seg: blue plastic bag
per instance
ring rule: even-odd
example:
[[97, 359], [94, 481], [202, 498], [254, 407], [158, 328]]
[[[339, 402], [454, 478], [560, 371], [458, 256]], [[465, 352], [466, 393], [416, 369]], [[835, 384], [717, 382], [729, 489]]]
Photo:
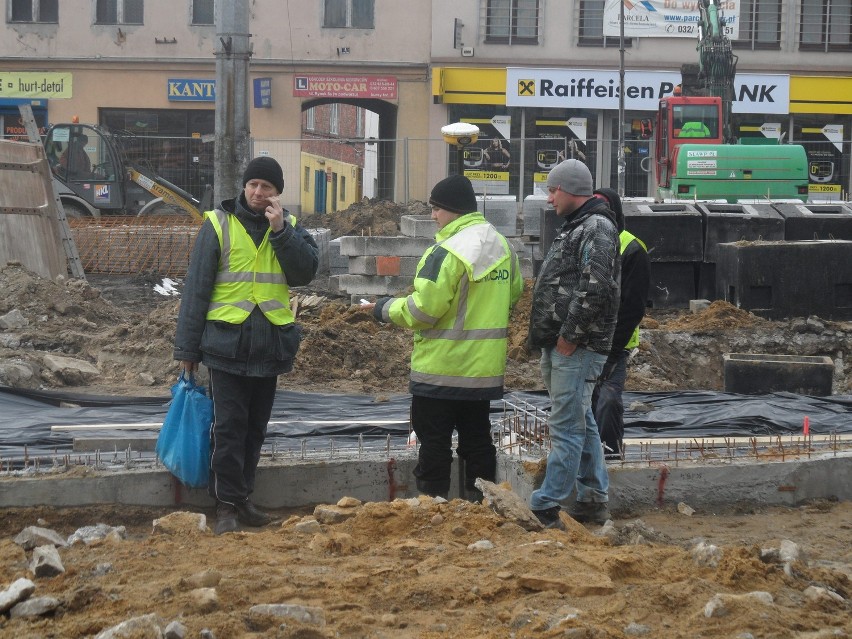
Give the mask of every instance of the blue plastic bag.
[[171, 390], [173, 398], [157, 440], [156, 453], [169, 471], [186, 486], [197, 488], [206, 486], [208, 482], [209, 453], [210, 445], [209, 437], [213, 416], [213, 401], [207, 396], [205, 388], [196, 384], [193, 374], [187, 380], [183, 371]]

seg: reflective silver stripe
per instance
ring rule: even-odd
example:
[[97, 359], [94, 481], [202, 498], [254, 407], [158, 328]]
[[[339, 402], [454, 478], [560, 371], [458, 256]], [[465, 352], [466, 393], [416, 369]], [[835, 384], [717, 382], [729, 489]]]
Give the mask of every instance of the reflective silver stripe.
[[239, 302], [211, 302], [208, 309], [208, 312], [219, 308], [233, 306], [250, 313], [254, 309], [255, 305], [254, 303], [247, 301], [241, 301]]
[[437, 322], [439, 318], [431, 316], [421, 311], [414, 303], [413, 296], [409, 296], [406, 303], [409, 311], [415, 320], [431, 325], [433, 325]]
[[259, 304], [259, 306], [264, 313], [285, 308], [289, 308], [284, 304], [277, 300], [268, 300]]
[[493, 328], [489, 329], [431, 329], [421, 330], [420, 334], [424, 337], [432, 339], [444, 339], [456, 341], [478, 340], [489, 339], [502, 339], [507, 337], [508, 333], [508, 328]]
[[230, 271], [230, 263], [231, 245], [227, 215], [222, 209], [215, 209], [214, 213], [218, 221], [220, 227], [222, 246], [222, 253], [221, 258], [222, 266], [222, 270], [226, 271]]
[[255, 283], [287, 285], [286, 279], [283, 273], [269, 273], [259, 272], [255, 274]]
[[469, 291], [469, 278], [466, 270], [461, 280], [458, 296], [459, 301], [457, 309], [457, 314], [454, 323], [454, 331], [463, 331], [464, 327], [464, 322], [466, 315], [467, 306]]
[[253, 272], [240, 272], [220, 271], [217, 276], [216, 281], [219, 282], [249, 282], [253, 281]]
[[250, 271], [237, 272], [225, 271], [220, 271], [217, 275], [216, 282], [253, 282], [266, 284], [287, 285], [286, 278], [283, 273], [257, 273]]
[[485, 388], [502, 387], [504, 383], [504, 375], [497, 376], [474, 378], [457, 376], [429, 374], [412, 371], [410, 377], [411, 381], [439, 386], [448, 386], [466, 388]]

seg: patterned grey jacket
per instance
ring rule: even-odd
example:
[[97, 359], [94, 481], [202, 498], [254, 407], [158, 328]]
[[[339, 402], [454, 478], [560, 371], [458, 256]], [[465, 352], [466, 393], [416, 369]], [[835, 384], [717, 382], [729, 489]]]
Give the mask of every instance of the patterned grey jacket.
[[565, 340], [605, 355], [609, 353], [618, 313], [620, 272], [619, 237], [614, 214], [603, 200], [591, 198], [564, 222], [544, 259], [534, 286], [528, 342], [530, 348], [554, 347], [560, 334]]

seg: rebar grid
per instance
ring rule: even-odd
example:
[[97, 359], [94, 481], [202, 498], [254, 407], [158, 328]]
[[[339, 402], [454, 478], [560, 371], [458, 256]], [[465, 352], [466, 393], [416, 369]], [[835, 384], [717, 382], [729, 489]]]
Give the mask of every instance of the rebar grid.
[[[622, 453], [616, 457], [608, 454], [607, 465], [634, 466], [669, 464], [676, 466], [682, 462], [728, 462], [748, 460], [757, 461], [782, 461], [852, 451], [852, 435], [834, 433], [822, 434], [799, 434], [788, 435], [708, 437], [624, 438]], [[522, 400], [509, 402], [504, 400], [504, 412], [494, 429], [497, 448], [509, 455], [545, 457], [550, 451], [551, 445], [546, 413], [540, 408]]]
[[136, 274], [148, 272], [155, 272], [162, 276], [183, 277], [186, 273], [190, 255], [200, 223], [188, 216], [171, 215], [161, 216], [150, 215], [141, 217], [121, 216], [94, 218], [69, 218], [69, 223], [84, 271], [93, 274]]

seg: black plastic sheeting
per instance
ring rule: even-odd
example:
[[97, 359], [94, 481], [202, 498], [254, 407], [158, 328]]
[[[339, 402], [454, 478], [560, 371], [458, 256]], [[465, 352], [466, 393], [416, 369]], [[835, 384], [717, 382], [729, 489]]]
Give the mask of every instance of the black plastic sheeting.
[[[784, 393], [756, 396], [706, 391], [679, 391], [650, 393], [628, 392], [624, 393], [626, 438], [639, 438], [786, 435], [800, 433], [807, 415], [811, 434], [852, 433], [852, 396], [813, 397]], [[26, 453], [31, 456], [71, 453], [74, 438], [91, 437], [155, 437], [168, 409], [169, 397], [117, 397], [69, 394], [51, 391], [30, 391], [0, 387], [0, 459], [20, 459]], [[356, 441], [360, 435], [366, 443], [390, 439], [396, 444], [407, 441], [410, 395], [398, 395], [379, 400], [372, 396], [311, 394], [279, 390], [276, 396], [267, 441], [279, 450], [297, 450], [306, 438], [316, 442], [329, 440]], [[81, 431], [51, 430], [51, 426], [90, 424], [137, 424], [150, 423], [151, 428], [130, 430], [105, 427]], [[505, 398], [518, 405], [526, 404], [549, 410], [549, 400], [545, 393], [510, 393]], [[495, 418], [505, 411], [502, 402], [493, 402], [492, 409]]]

